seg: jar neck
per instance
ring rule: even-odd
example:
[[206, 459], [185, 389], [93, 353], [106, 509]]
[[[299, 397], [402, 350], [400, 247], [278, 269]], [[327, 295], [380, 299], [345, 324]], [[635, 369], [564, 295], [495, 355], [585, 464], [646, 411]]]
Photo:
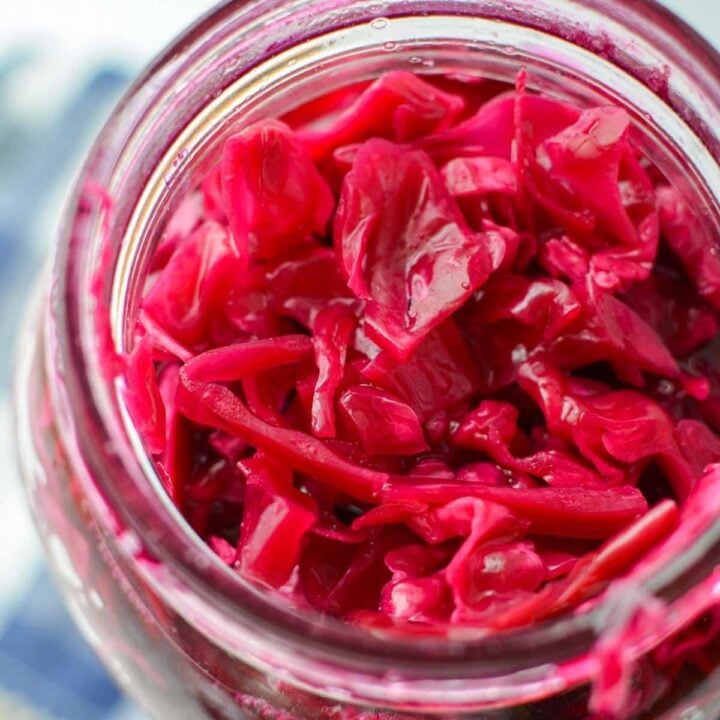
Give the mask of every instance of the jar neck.
[[[511, 634], [438, 640], [378, 637], [323, 617], [302, 615], [247, 584], [229, 570], [195, 537], [163, 492], [121, 405], [109, 357], [127, 347], [144, 275], [156, 238], [174, 204], [214, 160], [219, 146], [235, 124], [270, 115], [361, 76], [370, 78], [420, 57], [434, 73], [471, 68], [508, 80], [520, 65], [527, 66], [536, 88], [581, 101], [610, 101], [627, 107], [649, 151], [669, 178], [691, 193], [710, 224], [718, 224], [718, 201], [711, 189], [720, 187], [720, 171], [712, 158], [720, 153], [715, 114], [720, 104], [720, 57], [667, 11], [647, 2], [619, 0], [538, 0], [532, 3], [508, 3], [504, 0], [408, 0], [369, 3], [346, 0], [295, 0], [291, 2], [229, 2], [201, 20], [160, 57], [125, 97], [102, 133], [82, 173], [67, 218], [55, 265], [53, 310], [49, 324], [51, 377], [64, 379], [52, 384], [66, 442], [74, 448], [73, 458], [105, 502], [138, 539], [137, 562], [149, 583], [185, 618], [230, 653], [254, 657], [257, 664], [292, 677], [295, 682], [377, 702], [379, 694], [399, 705], [424, 697], [455, 707], [509, 702], [551, 692], [586, 679], [591, 669], [586, 661], [602, 626], [604, 604], [589, 612]], [[708, 581], [720, 543], [720, 525], [707, 517], [697, 543], [679, 543], [671, 559], [661, 555], [647, 562], [638, 592], [659, 595], [671, 604]], [[670, 632], [681, 620], [676, 618], [638, 643], [638, 653]], [[112, 202], [103, 202], [94, 188], [102, 188]]]

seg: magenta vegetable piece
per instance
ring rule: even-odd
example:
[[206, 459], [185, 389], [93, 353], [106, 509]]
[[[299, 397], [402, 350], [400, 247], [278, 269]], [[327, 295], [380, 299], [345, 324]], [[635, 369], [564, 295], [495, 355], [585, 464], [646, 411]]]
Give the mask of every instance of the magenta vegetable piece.
[[178, 394], [178, 402], [185, 416], [200, 424], [219, 428], [238, 436], [299, 471], [335, 484], [338, 489], [361, 500], [373, 500], [385, 482], [386, 475], [354, 465], [344, 460], [330, 450], [320, 441], [299, 431], [271, 426], [252, 415], [239, 399], [226, 388], [212, 384], [198, 383], [189, 379], [181, 372], [181, 390]]
[[647, 173], [636, 156], [635, 151], [631, 149], [623, 155], [618, 183], [622, 210], [618, 208], [618, 213], [621, 217], [623, 211], [635, 228], [637, 241], [626, 247], [621, 245], [596, 252], [592, 259], [593, 278], [598, 285], [606, 289], [623, 289], [635, 282], [647, 278], [651, 272], [658, 251], [659, 229], [659, 217], [654, 188]]
[[[520, 96], [518, 103], [521, 120], [519, 129], [522, 151], [522, 182], [539, 205], [573, 238], [598, 251], [591, 261], [592, 275], [599, 286], [613, 290], [648, 276], [655, 258], [658, 240], [658, 220], [651, 182], [635, 158], [629, 143], [629, 118], [623, 109], [611, 107], [595, 108], [582, 112], [575, 122], [549, 137], [544, 131], [539, 142], [536, 125], [538, 120], [527, 107], [529, 96]], [[603, 250], [602, 239], [612, 247]]]
[[450, 546], [429, 546], [422, 544], [411, 544], [401, 546], [389, 552], [385, 557], [385, 563], [395, 579], [410, 578], [417, 578], [427, 576], [433, 573], [449, 561], [453, 554]]
[[[474, 116], [456, 126], [421, 140], [418, 144], [438, 162], [445, 163], [459, 157], [489, 157], [511, 159], [513, 144], [516, 138], [516, 99], [514, 93], [503, 93], [483, 104]], [[576, 120], [580, 112], [577, 108], [550, 98], [534, 95], [525, 95], [523, 102], [525, 129], [530, 135], [539, 139], [552, 135]], [[533, 126], [527, 121], [530, 117]]]
[[341, 265], [350, 287], [359, 299], [366, 300], [365, 323], [370, 336], [399, 359], [407, 358], [429, 332], [460, 307], [502, 261], [506, 248], [497, 235], [488, 240], [473, 233], [467, 226], [428, 156], [381, 140], [369, 140], [360, 150], [351, 171], [346, 177], [335, 223], [335, 238], [339, 248]]
[[424, 424], [424, 429], [428, 439], [432, 444], [436, 444], [442, 440], [446, 435], [449, 428], [450, 420], [448, 412], [444, 410], [439, 410], [429, 417]]
[[541, 488], [529, 490], [445, 482], [410, 482], [395, 480], [385, 485], [382, 496], [387, 503], [409, 499], [430, 504], [444, 504], [464, 498], [475, 498], [505, 506], [520, 518], [528, 521], [534, 533], [545, 535], [586, 539], [604, 539], [627, 526], [647, 511], [647, 502], [640, 491], [631, 487], [610, 488], [601, 490], [586, 488]]
[[495, 246], [500, 247], [505, 245], [505, 252], [498, 266], [498, 270], [508, 271], [525, 269], [534, 258], [537, 248], [537, 240], [528, 233], [520, 233], [516, 229], [497, 224], [494, 220], [485, 217], [479, 224], [478, 230], [483, 240], [490, 247]]
[[131, 417], [151, 453], [156, 454], [162, 453], [166, 447], [166, 418], [165, 407], [158, 385], [152, 355], [153, 346], [151, 337], [146, 335], [136, 345], [128, 361], [125, 373], [125, 386], [124, 398]]
[[675, 438], [680, 451], [696, 476], [700, 477], [710, 465], [720, 461], [720, 440], [704, 422], [691, 419], [684, 419], [679, 422], [675, 429]]
[[336, 394], [343, 377], [349, 344], [357, 322], [355, 315], [347, 305], [337, 304], [327, 306], [318, 312], [313, 324], [313, 342], [318, 370], [318, 377], [314, 392], [311, 412], [313, 433], [319, 437], [334, 437], [336, 433], [334, 403]]
[[599, 488], [606, 485], [605, 479], [595, 472], [575, 456], [567, 452], [559, 450], [539, 450], [531, 455], [521, 458], [515, 458], [514, 462], [508, 462], [507, 466], [511, 468], [543, 480], [551, 487], [578, 487]]
[[299, 404], [295, 402], [297, 377], [302, 372], [301, 365], [285, 365], [264, 370], [256, 374], [244, 377], [241, 382], [242, 393], [248, 407], [254, 415], [268, 423], [280, 427], [305, 427], [303, 420], [305, 414]]
[[672, 421], [665, 411], [651, 399], [635, 391], [624, 390], [607, 392], [600, 387], [576, 381], [571, 388], [557, 370], [539, 360], [520, 367], [519, 384], [536, 399], [552, 432], [573, 442], [581, 454], [614, 484], [625, 484], [637, 478], [638, 464], [653, 457], [663, 466], [679, 498], [686, 498], [694, 483], [695, 477], [690, 467], [681, 454], [674, 439]]
[[542, 538], [536, 545], [536, 551], [542, 560], [545, 567], [545, 580], [556, 580], [567, 576], [574, 568], [578, 562], [581, 553], [575, 553], [572, 548], [566, 548], [556, 541], [544, 542]]
[[267, 369], [297, 362], [308, 356], [312, 351], [312, 344], [309, 338], [303, 335], [290, 335], [270, 339], [249, 341], [210, 350], [194, 358], [185, 364], [183, 373], [189, 380], [197, 382], [231, 382], [241, 380], [246, 376]]
[[223, 197], [222, 184], [222, 165], [217, 165], [206, 175], [201, 184], [201, 193], [204, 210], [208, 218], [220, 223], [227, 223], [227, 214]]
[[352, 530], [357, 531], [383, 525], [388, 525], [401, 524], [407, 521], [417, 514], [426, 512], [429, 508], [429, 504], [411, 499], [404, 499], [404, 500], [385, 502], [370, 510], [354, 520], [352, 524]]
[[[539, 199], [551, 213], [565, 200], [573, 203], [578, 210], [591, 223], [590, 230], [602, 225], [602, 229], [616, 237], [626, 244], [633, 244], [635, 231], [621, 207], [618, 183], [620, 164], [628, 145], [629, 116], [621, 108], [605, 107], [584, 111], [575, 123], [549, 138], [535, 148], [532, 173], [543, 171], [542, 176], [548, 182], [542, 190]], [[544, 193], [551, 196], [555, 202], [549, 202]], [[564, 214], [559, 214], [560, 221], [564, 220]], [[564, 193], [568, 198], [561, 198]]]
[[310, 531], [313, 536], [352, 546], [357, 545], [368, 540], [369, 534], [368, 530], [355, 531], [349, 528], [340, 521], [335, 515], [332, 509], [325, 508], [318, 522]]
[[162, 239], [152, 259], [152, 271], [160, 270], [165, 266], [178, 245], [186, 241], [190, 236], [205, 219], [202, 196], [197, 193], [189, 195], [182, 200], [171, 216], [163, 233]]
[[445, 460], [430, 455], [426, 455], [416, 460], [408, 471], [408, 476], [420, 478], [431, 478], [445, 480], [453, 480], [455, 477], [455, 472]]
[[483, 451], [502, 467], [541, 478], [552, 487], [601, 487], [606, 484], [597, 473], [565, 450], [551, 449], [543, 449], [522, 457], [516, 457], [511, 449], [518, 444], [519, 434], [517, 425], [518, 413], [513, 405], [487, 400], [464, 418], [462, 423], [453, 436], [453, 442], [460, 446]]
[[383, 587], [390, 579], [390, 573], [385, 566], [384, 558], [392, 548], [405, 544], [411, 539], [410, 534], [400, 529], [377, 529], [367, 541], [354, 547], [350, 561], [337, 583], [332, 588], [324, 602], [324, 611], [334, 615], [345, 615], [357, 610], [371, 608], [378, 605], [378, 599]]
[[535, 280], [517, 275], [505, 274], [494, 279], [477, 293], [478, 303], [476, 310], [476, 317], [480, 317], [484, 323], [489, 324], [503, 320], [514, 320], [540, 333], [538, 340], [550, 340], [557, 336], [582, 314], [583, 307], [570, 287], [558, 280], [548, 279]]
[[466, 556], [455, 557], [446, 570], [446, 576], [456, 595], [456, 603], [465, 606], [473, 606], [485, 597], [487, 593], [511, 593], [517, 591], [531, 592], [537, 589], [545, 578], [545, 565], [534, 549], [531, 543], [517, 542], [508, 544], [491, 544], [475, 549]]
[[330, 127], [339, 116], [350, 108], [373, 82], [368, 80], [363, 80], [329, 92], [313, 99], [283, 115], [283, 121], [298, 133], [311, 130], [319, 130]]
[[590, 253], [565, 235], [561, 237], [550, 239], [541, 246], [538, 259], [543, 268], [552, 276], [558, 278], [566, 278], [575, 283], [584, 282], [590, 270]]
[[234, 461], [214, 459], [211, 463], [207, 458], [192, 457], [194, 467], [188, 468], [184, 480], [182, 509], [188, 521], [195, 531], [207, 540], [213, 536], [225, 538], [235, 546], [239, 532], [239, 524], [236, 519], [242, 508], [245, 498], [245, 479]]
[[657, 188], [657, 198], [662, 236], [672, 250], [679, 259], [700, 295], [716, 310], [720, 311], [720, 258], [716, 241], [707, 231], [676, 189], [666, 186]]
[[316, 521], [317, 510], [311, 498], [294, 488], [292, 474], [287, 468], [259, 456], [242, 462], [242, 467], [247, 477], [246, 495], [240, 541], [238, 548], [239, 569], [244, 575], [273, 587], [279, 587], [286, 582], [299, 559], [302, 539]]
[[139, 314], [137, 335], [143, 336], [148, 335], [152, 340], [152, 351], [153, 359], [157, 362], [178, 360], [183, 362], [193, 358], [193, 352], [184, 345], [175, 340], [170, 334], [162, 328], [142, 309]]
[[289, 328], [281, 315], [275, 308], [267, 288], [262, 287], [264, 280], [259, 268], [249, 268], [236, 279], [224, 310], [227, 321], [224, 333], [220, 334], [213, 344], [214, 346], [234, 344], [241, 339], [266, 338], [297, 330], [297, 328]]
[[[167, 479], [166, 487], [169, 495], [175, 504], [182, 509], [184, 501], [185, 490], [192, 461], [192, 453], [191, 430], [185, 418], [180, 414], [176, 401], [176, 397], [179, 380], [179, 367], [173, 363], [165, 367], [158, 377], [157, 382], [158, 389], [164, 408], [166, 437], [163, 450], [156, 460], [158, 466], [162, 471], [161, 476]], [[130, 375], [126, 378], [130, 381]]]
[[305, 245], [313, 234], [323, 235], [333, 212], [334, 200], [329, 186], [312, 163], [303, 144], [284, 124], [276, 121], [265, 121], [251, 126], [229, 139], [224, 146], [222, 161], [222, 190], [234, 243], [241, 258], [269, 259], [284, 255], [290, 249]]
[[693, 287], [683, 278], [677, 274], [656, 267], [653, 275], [644, 281], [633, 285], [623, 296], [623, 302], [630, 306], [639, 316], [644, 318], [662, 340], [669, 351], [676, 357], [681, 358], [685, 357], [717, 336], [720, 329], [717, 316], [711, 309], [696, 293]]
[[495, 157], [510, 160], [515, 131], [514, 124], [514, 94], [504, 93], [482, 105], [474, 116], [454, 126], [419, 140], [417, 144], [432, 156], [438, 164], [443, 165], [460, 157]]
[[534, 329], [513, 321], [502, 321], [488, 326], [484, 324], [474, 311], [474, 307], [469, 306], [463, 309], [467, 312], [467, 342], [475, 359], [476, 364], [475, 373], [479, 379], [476, 388], [482, 396], [490, 395], [512, 386], [516, 379], [517, 366], [528, 359], [533, 353], [537, 340], [538, 332]]
[[233, 284], [242, 270], [242, 264], [225, 227], [212, 222], [206, 222], [192, 234], [188, 240], [179, 246], [143, 300], [143, 309], [157, 324], [175, 340], [191, 345], [199, 343], [209, 335], [209, 328], [224, 317], [225, 304]]
[[533, 111], [531, 96], [518, 94], [518, 136], [523, 153], [521, 157], [522, 181], [536, 201], [571, 235], [586, 235], [594, 231], [607, 233], [630, 246], [637, 241], [635, 229], [623, 209], [618, 185], [621, 161], [628, 148], [629, 117], [623, 109], [611, 107], [594, 108], [580, 113], [576, 120], [562, 128], [555, 113], [543, 115]]
[[[466, 501], [466, 507], [470, 512], [469, 522], [464, 541], [447, 567], [444, 574], [453, 594], [455, 608], [454, 619], [470, 619], [477, 611], [483, 611], [482, 604], [492, 595], [509, 590], [520, 591], [531, 585], [533, 590], [544, 577], [544, 568], [538, 557], [535, 569], [532, 568], [531, 550], [529, 544], [524, 550], [517, 546], [511, 551], [509, 541], [513, 541], [525, 526], [502, 506], [477, 500]], [[508, 572], [499, 571], [498, 564], [512, 566], [507, 568]], [[540, 576], [533, 580], [538, 571]]]
[[380, 137], [399, 142], [404, 142], [448, 127], [457, 119], [464, 109], [464, 101], [460, 97], [440, 90], [410, 72], [394, 71], [386, 74], [377, 80], [358, 97], [356, 101], [325, 129], [299, 132], [301, 138], [315, 160], [324, 158], [333, 150], [342, 146], [376, 137]]
[[679, 513], [676, 503], [670, 500], [666, 500], [650, 510], [647, 514], [610, 541], [587, 563], [571, 576], [570, 581], [558, 600], [558, 604], [576, 602], [597, 593], [597, 585], [605, 585], [626, 570], [638, 559], [675, 529], [679, 521]]
[[476, 409], [463, 418], [463, 422], [453, 436], [453, 440], [460, 445], [475, 446], [486, 451], [492, 451], [494, 446], [510, 451], [510, 446], [515, 440], [518, 434], [517, 424], [519, 412], [512, 404], [489, 400], [485, 400]]
[[557, 614], [603, 590], [610, 582], [623, 574], [650, 549], [669, 536], [676, 528], [680, 519], [677, 506], [673, 501], [664, 501], [652, 509], [644, 516], [606, 544], [599, 552], [588, 555], [576, 564], [569, 576], [560, 582], [546, 586], [544, 590], [528, 601], [494, 618], [493, 623], [496, 628], [507, 628], [538, 621]]
[[430, 545], [436, 545], [458, 537], [473, 537], [476, 542], [512, 538], [528, 528], [526, 523], [500, 504], [483, 501], [475, 497], [461, 497], [432, 510], [419, 513], [409, 519], [409, 525], [415, 533], [425, 540]]
[[215, 536], [210, 536], [208, 539], [208, 544], [213, 551], [217, 554], [224, 563], [231, 567], [235, 565], [238, 553], [236, 548], [231, 545], [228, 541], [223, 538]]
[[404, 578], [392, 581], [384, 586], [380, 602], [380, 607], [383, 613], [390, 617], [417, 623], [419, 622], [431, 624], [448, 619], [451, 612], [452, 602], [447, 582], [441, 575], [431, 577], [421, 578]]
[[590, 282], [574, 287], [575, 296], [581, 301], [584, 312], [576, 324], [550, 345], [549, 351], [563, 368], [575, 368], [601, 361], [631, 365], [641, 370], [672, 378], [679, 378], [681, 374], [676, 361], [659, 336], [632, 308], [612, 295], [595, 287]]
[[418, 417], [411, 407], [394, 397], [386, 391], [368, 386], [352, 386], [343, 392], [339, 400], [339, 407], [351, 434], [358, 438], [366, 451], [372, 455], [414, 455], [429, 449]]
[[514, 194], [516, 190], [516, 177], [515, 170], [511, 162], [503, 158], [489, 157], [476, 157], [472, 158], [457, 158], [449, 162], [442, 170], [442, 175], [449, 192], [455, 197], [464, 197], [498, 193]]
[[209, 446], [225, 459], [232, 463], [236, 463], [248, 454], [247, 453], [250, 448], [244, 441], [220, 430], [216, 430], [209, 436], [208, 441]]
[[338, 613], [338, 608], [331, 605], [331, 593], [347, 571], [356, 549], [354, 545], [328, 538], [311, 535], [308, 539], [304, 550], [301, 554], [299, 565], [299, 585], [305, 599], [312, 607], [322, 612], [333, 612]]
[[687, 417], [692, 418], [699, 415], [717, 435], [720, 431], [720, 368], [717, 361], [720, 350], [720, 335], [714, 338], [711, 342], [695, 350], [683, 363], [683, 369], [694, 376], [698, 375], [706, 379], [708, 387], [707, 397], [703, 398], [696, 404], [689, 402], [682, 390], [674, 385], [670, 386], [666, 384], [658, 387], [662, 401], [666, 403], [670, 412], [677, 418]]
[[512, 478], [508, 473], [493, 463], [487, 462], [469, 463], [463, 466], [458, 472], [456, 477], [451, 478], [465, 483], [487, 485], [497, 487], [503, 487], [507, 486]]
[[339, 299], [352, 297], [338, 269], [335, 253], [329, 248], [311, 248], [290, 258], [268, 271], [264, 282], [270, 297], [270, 301], [276, 312], [293, 318], [311, 330], [315, 317], [330, 301]]
[[427, 420], [438, 413], [461, 403], [474, 394], [479, 385], [478, 374], [464, 339], [455, 322], [451, 319], [446, 321], [427, 336], [406, 362], [399, 363], [387, 352], [379, 353], [362, 371], [362, 376], [372, 383], [392, 392], [405, 401], [415, 410], [421, 420]]

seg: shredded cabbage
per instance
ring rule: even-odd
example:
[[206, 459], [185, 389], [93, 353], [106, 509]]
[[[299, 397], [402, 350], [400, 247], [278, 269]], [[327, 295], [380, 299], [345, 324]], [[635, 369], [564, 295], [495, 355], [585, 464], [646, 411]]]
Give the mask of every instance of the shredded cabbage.
[[[299, 605], [369, 626], [414, 632], [423, 627], [446, 633], [458, 625], [498, 631], [570, 612], [632, 571], [634, 565], [687, 524], [706, 466], [720, 460], [720, 264], [714, 242], [687, 202], [633, 146], [627, 112], [612, 106], [583, 108], [529, 92], [522, 73], [515, 91], [500, 84], [395, 72], [336, 91], [278, 119], [258, 121], [228, 138], [219, 163], [179, 205], [157, 247], [139, 314], [135, 345], [124, 361], [127, 407], [171, 497], [221, 560], [252, 582], [280, 590]], [[606, 645], [603, 711], [622, 700], [612, 677], [618, 646]]]

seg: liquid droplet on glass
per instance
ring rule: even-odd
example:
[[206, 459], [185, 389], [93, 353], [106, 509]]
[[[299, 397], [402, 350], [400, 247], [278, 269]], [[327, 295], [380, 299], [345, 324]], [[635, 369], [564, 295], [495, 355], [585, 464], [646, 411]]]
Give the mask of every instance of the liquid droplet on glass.
[[395, 42], [389, 41], [391, 42], [386, 42], [383, 47], [385, 51], [391, 52], [397, 49], [398, 44]]
[[169, 171], [165, 176], [164, 181], [166, 185], [170, 185], [172, 182], [180, 167], [190, 154], [189, 149], [185, 148], [178, 152], [178, 153], [173, 160]]
[[409, 62], [412, 64], [421, 64], [422, 62], [422, 58], [416, 56], [409, 58]]
[[378, 30], [382, 30], [386, 28], [388, 24], [387, 19], [383, 18], [377, 18], [371, 22], [371, 28]]
[[173, 162], [173, 167], [177, 167], [185, 161], [189, 155], [189, 150], [186, 148], [180, 151], [175, 158]]

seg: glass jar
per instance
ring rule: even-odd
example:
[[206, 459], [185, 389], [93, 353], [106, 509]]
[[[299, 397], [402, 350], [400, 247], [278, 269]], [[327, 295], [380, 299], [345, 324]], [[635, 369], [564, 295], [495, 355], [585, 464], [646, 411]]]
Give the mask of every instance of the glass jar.
[[[463, 72], [511, 81], [520, 65], [528, 68], [531, 87], [577, 101], [610, 102], [629, 109], [637, 143], [689, 198], [712, 234], [720, 228], [720, 56], [676, 17], [645, 0], [234, 0], [203, 17], [148, 68], [119, 105], [92, 150], [67, 211], [52, 270], [22, 343], [17, 398], [20, 454], [31, 504], [50, 562], [77, 623], [124, 689], [155, 717], [164, 719], [391, 720], [397, 718], [568, 720], [612, 717], [714, 720], [720, 716], [720, 628], [718, 556], [720, 528], [712, 498], [698, 510], [693, 527], [640, 565], [631, 586], [609, 594], [593, 611], [486, 638], [456, 636], [449, 640], [387, 639], [322, 617], [300, 614], [241, 581], [195, 537], [166, 496], [129, 422], [114, 381], [113, 350], [127, 347], [145, 270], [161, 229], [179, 198], [214, 161], [223, 140], [237, 124], [283, 113], [320, 93], [400, 67], [426, 73]], [[609, 640], [624, 637], [621, 650]]]

